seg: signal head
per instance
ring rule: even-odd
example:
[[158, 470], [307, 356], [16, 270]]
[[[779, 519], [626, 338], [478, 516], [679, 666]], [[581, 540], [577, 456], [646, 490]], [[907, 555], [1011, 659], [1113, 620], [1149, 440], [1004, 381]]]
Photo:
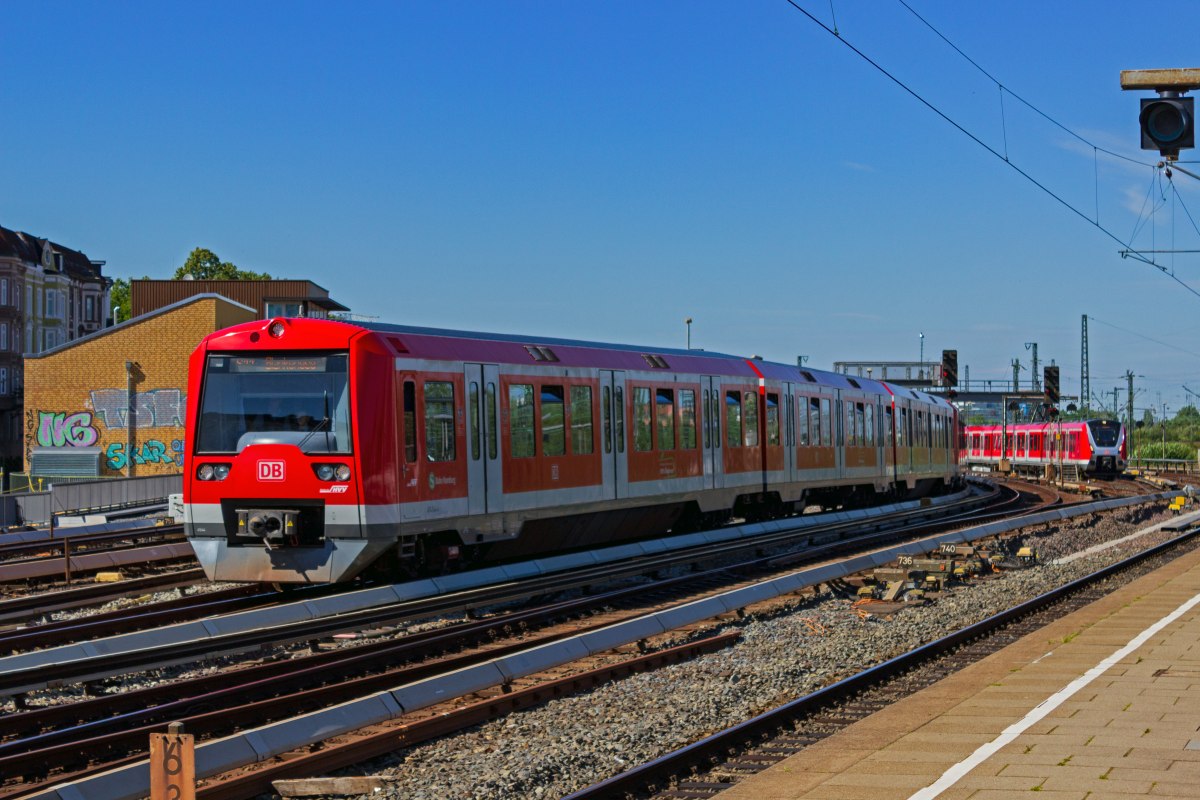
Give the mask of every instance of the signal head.
[[1177, 158], [1180, 150], [1194, 147], [1195, 134], [1194, 125], [1194, 97], [1162, 97], [1158, 98], [1142, 98], [1141, 103], [1141, 111], [1139, 119], [1141, 127], [1141, 149], [1157, 150], [1166, 158], [1173, 160]]

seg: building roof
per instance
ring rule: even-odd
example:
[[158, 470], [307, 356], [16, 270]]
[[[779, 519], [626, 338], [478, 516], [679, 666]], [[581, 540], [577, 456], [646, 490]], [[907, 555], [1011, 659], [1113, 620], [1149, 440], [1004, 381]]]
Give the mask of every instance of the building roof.
[[64, 351], [81, 344], [139, 324], [149, 319], [172, 312], [187, 305], [204, 300], [217, 300], [253, 313], [255, 310], [221, 295], [213, 293], [207, 293], [192, 296], [142, 315], [130, 319], [116, 325], [101, 329], [52, 348], [47, 349], [37, 353], [26, 353], [22, 356], [28, 360], [38, 359]]
[[261, 313], [266, 302], [303, 301], [330, 311], [345, 311], [349, 308], [330, 298], [326, 289], [308, 280], [275, 279], [265, 280], [185, 280], [133, 279], [131, 283], [131, 310], [135, 317], [194, 294], [216, 293], [248, 306]]
[[48, 244], [54, 253], [61, 255], [62, 271], [78, 280], [95, 280], [102, 279], [101, 264], [90, 259], [82, 252], [63, 246], [52, 241], [23, 232], [11, 230], [0, 226], [0, 258], [7, 257], [35, 264], [41, 263], [43, 247]]

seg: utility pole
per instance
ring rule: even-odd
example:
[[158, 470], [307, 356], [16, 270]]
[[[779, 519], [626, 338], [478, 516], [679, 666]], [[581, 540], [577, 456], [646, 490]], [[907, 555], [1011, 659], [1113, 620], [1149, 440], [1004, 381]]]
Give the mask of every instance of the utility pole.
[[1081, 382], [1080, 395], [1081, 401], [1085, 408], [1089, 405], [1091, 396], [1090, 387], [1089, 362], [1088, 327], [1087, 323], [1088, 318], [1085, 313], [1082, 317], [1081, 352]]
[[1021, 367], [1019, 359], [1014, 359], [1011, 365], [1013, 369], [1013, 393], [1019, 393], [1019, 372]]
[[1133, 417], [1134, 411], [1134, 388], [1133, 383], [1134, 375], [1131, 370], [1127, 370], [1125, 374], [1127, 382], [1127, 419], [1126, 430], [1128, 449], [1127, 455], [1131, 457], [1134, 452], [1133, 441], [1134, 421]]
[[964, 365], [964, 376], [965, 382], [964, 391], [970, 391], [970, 380], [969, 365]]
[[1118, 396], [1121, 389], [1120, 387], [1114, 387], [1112, 391], [1114, 398], [1113, 414], [1114, 418], [1119, 418], [1119, 409]]
[[1040, 384], [1038, 365], [1038, 344], [1035, 342], [1024, 343], [1027, 350], [1032, 350], [1031, 383], [1031, 388], [1035, 391], [1039, 390]]

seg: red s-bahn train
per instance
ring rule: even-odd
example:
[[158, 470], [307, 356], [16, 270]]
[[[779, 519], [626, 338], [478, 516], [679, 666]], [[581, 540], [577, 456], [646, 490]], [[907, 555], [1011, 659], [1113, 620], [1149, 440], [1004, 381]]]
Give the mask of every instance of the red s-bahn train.
[[243, 324], [207, 336], [190, 358], [184, 485], [185, 531], [211, 579], [286, 583], [347, 581], [372, 566], [404, 571], [416, 566], [437, 569], [457, 560], [499, 559], [720, 522], [734, 515], [761, 518], [800, 511], [808, 504], [845, 505], [931, 493], [958, 481], [955, 409], [944, 399], [877, 381], [715, 353], [300, 318], [280, 318]]
[[1127, 445], [1125, 428], [1119, 421], [1110, 419], [1093, 419], [1084, 421], [1032, 423], [1010, 425], [1003, 429], [999, 426], [965, 426], [961, 460], [964, 465], [997, 469], [1002, 458], [1007, 458], [1013, 468], [1024, 471], [1042, 472], [1049, 465], [1086, 476], [1111, 477], [1121, 474], [1127, 466]]

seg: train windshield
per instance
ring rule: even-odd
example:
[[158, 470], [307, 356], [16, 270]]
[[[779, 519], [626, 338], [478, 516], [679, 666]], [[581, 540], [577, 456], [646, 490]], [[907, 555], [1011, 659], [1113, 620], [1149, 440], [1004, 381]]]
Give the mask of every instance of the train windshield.
[[232, 355], [209, 355], [206, 363], [195, 450], [200, 453], [237, 453], [252, 444], [295, 444], [305, 452], [351, 453], [348, 383], [348, 355], [341, 354]]
[[1113, 420], [1092, 420], [1087, 423], [1097, 446], [1104, 447], [1112, 447], [1117, 446], [1120, 432], [1120, 423]]

